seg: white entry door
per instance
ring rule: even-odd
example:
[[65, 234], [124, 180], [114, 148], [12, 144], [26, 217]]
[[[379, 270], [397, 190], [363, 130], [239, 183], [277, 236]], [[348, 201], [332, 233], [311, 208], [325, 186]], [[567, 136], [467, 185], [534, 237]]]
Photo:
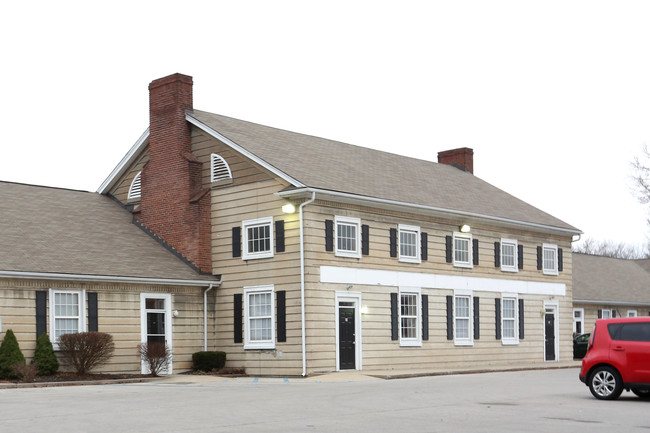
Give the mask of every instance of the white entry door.
[[[141, 342], [150, 344], [153, 343], [165, 343], [171, 352], [172, 349], [171, 314], [171, 294], [161, 294], [141, 293]], [[141, 369], [143, 374], [149, 374], [150, 372], [147, 363], [141, 362]], [[162, 371], [163, 374], [172, 374], [172, 363], [170, 362], [166, 371]]]

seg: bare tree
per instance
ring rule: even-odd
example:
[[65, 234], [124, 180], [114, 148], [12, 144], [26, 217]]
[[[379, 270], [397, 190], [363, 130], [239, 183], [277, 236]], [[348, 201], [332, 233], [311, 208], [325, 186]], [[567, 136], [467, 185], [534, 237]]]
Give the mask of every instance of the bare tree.
[[647, 145], [645, 143], [642, 147], [642, 152], [640, 156], [636, 156], [631, 164], [632, 166], [633, 172], [631, 176], [633, 181], [633, 191], [640, 203], [645, 204], [650, 203], [650, 152]]
[[572, 249], [574, 252], [609, 257], [625, 259], [641, 259], [650, 257], [649, 245], [638, 245], [638, 246], [627, 244], [623, 242], [616, 242], [608, 240], [598, 241], [592, 238], [585, 238], [580, 244], [574, 245]]

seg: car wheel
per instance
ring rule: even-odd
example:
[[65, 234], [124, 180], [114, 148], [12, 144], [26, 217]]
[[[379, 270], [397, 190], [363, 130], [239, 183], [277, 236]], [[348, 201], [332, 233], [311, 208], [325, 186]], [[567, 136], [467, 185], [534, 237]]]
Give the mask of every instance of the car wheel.
[[596, 368], [591, 375], [589, 382], [589, 387], [592, 395], [598, 399], [605, 400], [613, 400], [619, 397], [623, 390], [623, 385], [622, 380], [618, 372], [614, 368], [607, 366], [602, 366]]
[[632, 388], [631, 391], [640, 398], [643, 399], [650, 399], [650, 389], [644, 389]]

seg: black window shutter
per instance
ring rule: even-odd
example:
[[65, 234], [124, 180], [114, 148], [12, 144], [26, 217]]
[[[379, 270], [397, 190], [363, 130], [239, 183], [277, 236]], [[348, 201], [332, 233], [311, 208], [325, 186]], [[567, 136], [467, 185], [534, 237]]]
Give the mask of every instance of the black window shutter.
[[523, 339], [525, 338], [524, 325], [525, 321], [524, 310], [524, 300], [519, 298], [518, 302], [519, 324], [519, 339]]
[[391, 340], [399, 340], [398, 319], [398, 293], [390, 293], [391, 305]]
[[363, 255], [369, 255], [369, 225], [362, 225], [361, 228], [361, 251]]
[[325, 247], [326, 251], [334, 251], [334, 224], [333, 220], [326, 220], [325, 223]]
[[422, 309], [422, 340], [429, 340], [429, 325], [428, 302], [428, 295], [421, 295]]
[[601, 319], [602, 317], [602, 309], [598, 309], [597, 315], [598, 319]]
[[562, 248], [558, 248], [558, 271], [561, 272], [563, 271], [563, 252]]
[[496, 268], [500, 267], [500, 242], [494, 242], [494, 265]]
[[286, 291], [276, 291], [277, 303], [276, 310], [277, 322], [277, 342], [286, 342]]
[[243, 339], [242, 338], [242, 320], [243, 322], [242, 313], [242, 306], [243, 294], [234, 294], [233, 305], [233, 315], [234, 343], [242, 343]]
[[612, 310], [612, 314], [611, 317], [614, 318], [616, 317], [616, 310]]
[[501, 299], [499, 298], [495, 298], [495, 338], [498, 340], [502, 339], [501, 338]]
[[284, 220], [276, 220], [275, 223], [276, 253], [285, 252], [285, 227]]
[[88, 324], [88, 332], [98, 332], [98, 299], [97, 292], [87, 292]]
[[428, 260], [428, 235], [426, 232], [422, 232], [420, 236], [421, 244], [421, 260], [424, 261]]
[[473, 265], [478, 266], [479, 264], [479, 243], [478, 239], [473, 239], [472, 241], [473, 249], [472, 247], [473, 257]]
[[453, 325], [453, 296], [449, 295], [446, 298], [446, 303], [447, 325], [447, 340], [453, 340], [454, 336]]
[[541, 246], [537, 246], [537, 270], [542, 270], [542, 248]]
[[397, 229], [393, 228], [390, 228], [390, 257], [397, 257]]
[[238, 226], [232, 228], [232, 256], [235, 257], [241, 257], [241, 228], [242, 227]]
[[36, 291], [36, 335], [37, 339], [42, 334], [47, 332], [47, 294], [48, 292], [44, 290], [42, 291], [38, 290], [40, 291]]
[[451, 264], [452, 260], [452, 256], [453, 252], [452, 247], [452, 236], [447, 235], [445, 239], [446, 247], [446, 262]]
[[473, 319], [474, 335], [474, 339], [478, 340], [479, 338], [480, 340], [480, 311], [479, 302], [480, 298], [478, 297], [473, 297]]
[[524, 266], [524, 262], [523, 245], [518, 244], [518, 268], [519, 270], [523, 270]]

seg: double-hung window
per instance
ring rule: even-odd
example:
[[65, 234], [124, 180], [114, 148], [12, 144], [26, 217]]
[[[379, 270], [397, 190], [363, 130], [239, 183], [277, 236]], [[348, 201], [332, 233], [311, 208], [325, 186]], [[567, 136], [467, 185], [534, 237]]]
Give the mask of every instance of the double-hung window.
[[421, 333], [421, 297], [419, 289], [400, 289], [400, 346], [422, 346]]
[[86, 331], [85, 298], [85, 291], [55, 290], [51, 289], [49, 294], [50, 304], [50, 336], [56, 349], [61, 335]]
[[242, 257], [244, 260], [261, 258], [273, 257], [273, 217], [269, 217], [252, 220], [247, 220], [242, 223], [243, 239], [243, 252]]
[[517, 240], [507, 239], [501, 239], [501, 270], [509, 272], [518, 272]]
[[518, 305], [518, 301], [516, 297], [502, 297], [502, 344], [518, 344], [518, 313], [517, 309]]
[[244, 306], [245, 340], [244, 349], [270, 349], [275, 348], [274, 295], [274, 286], [244, 287]]
[[359, 218], [341, 217], [336, 215], [335, 220], [335, 243], [336, 247], [335, 254], [338, 256], [360, 258], [361, 256], [361, 238], [360, 234], [361, 228], [361, 222]]
[[400, 224], [398, 227], [399, 235], [399, 261], [415, 263], [421, 263], [420, 248], [420, 227]]
[[473, 258], [472, 249], [472, 235], [469, 233], [465, 233], [455, 232], [453, 236], [453, 262], [454, 266], [471, 268], [473, 267], [472, 256]]
[[473, 345], [472, 332], [472, 298], [470, 294], [456, 293], [454, 297], [454, 327], [455, 345]]
[[542, 255], [543, 272], [544, 274], [553, 275], [558, 275], [558, 250], [557, 245], [551, 244], [543, 244], [543, 257]]

